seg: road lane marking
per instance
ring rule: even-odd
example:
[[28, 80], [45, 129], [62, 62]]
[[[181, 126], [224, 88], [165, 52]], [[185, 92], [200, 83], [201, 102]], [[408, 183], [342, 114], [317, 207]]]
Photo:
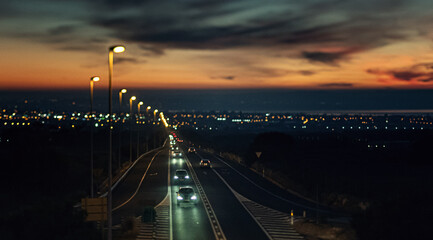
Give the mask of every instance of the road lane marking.
[[154, 160], [159, 154], [159, 153], [163, 151], [165, 149], [162, 149], [157, 152], [151, 160], [147, 168], [140, 181], [136, 190], [130, 198], [121, 204], [114, 208], [113, 209], [112, 211], [114, 212], [116, 210], [122, 207], [132, 200], [136, 195], [138, 192], [150, 167]]
[[[160, 147], [147, 152], [142, 154], [141, 156], [137, 158], [134, 162], [120, 178], [115, 182], [111, 188], [112, 192], [114, 189], [123, 179], [136, 164], [139, 160], [140, 160], [146, 155], [150, 154], [150, 153], [155, 151], [159, 149], [160, 149], [161, 152], [166, 145], [167, 141], [166, 139], [162, 147]], [[99, 198], [106, 197], [108, 194], [108, 192], [106, 192], [100, 196], [99, 197]]]
[[[155, 206], [156, 215], [156, 219], [155, 224], [152, 225], [152, 239], [162, 239], [167, 240], [165, 239], [173, 240], [172, 215], [171, 195], [170, 170], [170, 157], [168, 157], [168, 163], [167, 190], [167, 194], [161, 202]], [[140, 231], [136, 239], [146, 239], [147, 235]]]
[[295, 231], [289, 222], [289, 215], [279, 211], [266, 207], [255, 202], [243, 196], [235, 191], [217, 171], [213, 169], [214, 172], [229, 189], [233, 193], [236, 198], [259, 226], [269, 239], [277, 239], [283, 237], [286, 239], [304, 239], [300, 234]]
[[244, 178], [255, 186], [269, 194], [281, 200], [299, 207], [306, 209], [320, 212], [325, 213], [329, 213], [329, 211], [318, 209], [314, 207], [309, 207], [292, 201], [284, 198], [272, 193], [264, 188], [258, 185], [250, 179], [236, 169], [217, 156], [214, 156], [215, 158], [219, 160], [225, 164]]
[[186, 163], [190, 171], [193, 180], [197, 188], [200, 195], [200, 197], [205, 208], [212, 228], [216, 239], [219, 240], [226, 240], [226, 238], [217, 218], [215, 213], [210, 203], [200, 182], [196, 174], [194, 169], [191, 164], [187, 156], [185, 154], [185, 157]]

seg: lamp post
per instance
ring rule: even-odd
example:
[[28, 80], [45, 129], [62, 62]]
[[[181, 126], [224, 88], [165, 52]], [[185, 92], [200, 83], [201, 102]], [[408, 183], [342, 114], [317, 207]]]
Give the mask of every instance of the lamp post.
[[107, 224], [108, 232], [107, 234], [108, 240], [112, 240], [112, 189], [111, 191], [112, 183], [112, 83], [113, 67], [113, 63], [114, 53], [121, 53], [125, 51], [125, 46], [113, 46], [109, 48], [108, 60], [109, 70], [109, 82], [108, 86], [109, 94], [109, 123], [109, 148], [108, 171], [108, 184], [107, 215]]
[[[153, 117], [154, 123], [152, 124], [156, 124], [157, 120], [157, 116], [156, 118], [158, 111], [158, 109], [155, 109], [153, 113], [154, 116]], [[154, 131], [153, 138], [153, 147], [156, 148], [156, 134]]]
[[[137, 159], [139, 156], [139, 151], [140, 153], [139, 148], [140, 150], [139, 146], [139, 142], [140, 138], [139, 137], [140, 133], [139, 135], [140, 131], [140, 127], [138, 127], [137, 130]], [[140, 120], [140, 109], [141, 107], [144, 103], [141, 101], [140, 101], [137, 106], [138, 108], [138, 116]]]
[[140, 117], [140, 109], [143, 104], [145, 104], [141, 101], [140, 101], [137, 106], [138, 106], [138, 114]]
[[90, 115], [91, 135], [90, 140], [91, 144], [90, 151], [90, 165], [91, 171], [90, 173], [91, 177], [90, 181], [91, 179], [90, 186], [91, 184], [90, 191], [90, 197], [93, 198], [94, 196], [94, 191], [93, 172], [93, 161], [94, 163], [93, 154], [94, 130], [93, 105], [93, 94], [94, 82], [96, 82], [100, 80], [100, 77], [96, 76], [94, 76], [90, 78]]
[[151, 106], [147, 106], [146, 110], [146, 114], [147, 122], [150, 123], [150, 118], [149, 111], [151, 108]]
[[130, 99], [130, 103], [129, 101], [130, 107], [130, 163], [132, 163], [132, 125], [133, 117], [132, 119], [133, 113], [132, 102], [137, 99], [135, 98], [137, 97], [133, 96]]
[[[121, 119], [119, 130], [119, 151], [118, 166], [119, 172], [121, 169], [121, 134], [123, 127], [123, 119]], [[123, 89], [119, 90], [119, 116], [121, 116], [122, 108], [122, 94], [127, 93], [127, 89]]]
[[157, 112], [158, 114], [158, 109], [155, 109], [154, 112], [154, 122], [158, 121], [157, 120], [156, 117]]

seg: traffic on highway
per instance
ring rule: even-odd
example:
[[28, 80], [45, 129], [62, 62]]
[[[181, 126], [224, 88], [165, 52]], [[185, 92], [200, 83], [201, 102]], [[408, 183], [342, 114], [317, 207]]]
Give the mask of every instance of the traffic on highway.
[[127, 216], [140, 216], [144, 205], [155, 207], [157, 217], [166, 216], [162, 219], [156, 221], [151, 235], [171, 239], [303, 239], [303, 236], [296, 232], [292, 226], [293, 222], [302, 217], [313, 217], [319, 214], [330, 218], [341, 218], [341, 215], [300, 196], [292, 194], [274, 185], [259, 175], [226, 160], [219, 156], [185, 144], [172, 132], [163, 147], [139, 157], [130, 172], [120, 182], [113, 190], [114, 202], [114, 224], [122, 224], [122, 220]]

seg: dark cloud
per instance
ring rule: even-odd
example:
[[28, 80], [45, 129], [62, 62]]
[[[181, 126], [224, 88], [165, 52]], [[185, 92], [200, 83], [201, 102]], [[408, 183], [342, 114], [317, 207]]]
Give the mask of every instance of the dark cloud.
[[144, 56], [159, 56], [164, 55], [165, 52], [164, 52], [163, 48], [157, 47], [156, 45], [152, 46], [147, 46], [143, 45], [139, 47], [143, 50], [144, 50]]
[[[392, 18], [388, 19], [378, 15], [374, 17], [365, 17], [365, 14], [355, 14], [351, 16], [343, 1], [326, 1], [319, 5], [298, 4], [304, 7], [306, 11], [292, 11], [290, 4], [283, 1], [275, 1], [275, 5], [279, 6], [287, 11], [277, 14], [270, 14], [264, 11], [258, 11], [255, 17], [237, 20], [237, 15], [251, 7], [250, 1], [239, 1], [236, 5], [229, 1], [177, 1], [168, 6], [162, 3], [143, 4], [142, 9], [144, 14], [127, 16], [105, 17], [100, 16], [114, 16], [102, 14], [92, 20], [92, 24], [112, 30], [115, 37], [143, 44], [154, 44], [161, 48], [200, 49], [221, 49], [250, 46], [274, 46], [284, 49], [293, 48], [293, 45], [318, 44], [327, 44], [327, 46], [338, 46], [346, 48], [357, 48], [360, 52], [407, 38], [407, 34], [395, 22]], [[346, 60], [345, 56], [356, 52], [326, 52], [318, 50], [303, 50], [303, 56], [314, 62], [319, 62], [336, 65], [338, 61]], [[318, 21], [317, 18], [324, 14], [323, 9], [330, 12], [335, 11], [336, 15], [341, 14], [345, 17], [338, 21]], [[376, 8], [389, 8], [390, 2], [363, 4], [362, 7], [374, 13]], [[222, 22], [226, 16], [233, 19], [230, 24], [215, 24], [220, 17]], [[252, 1], [258, 7], [264, 3], [258, 1]], [[397, 8], [398, 4], [394, 4], [392, 8]], [[138, 2], [132, 0], [129, 4]]]
[[316, 74], [316, 72], [314, 71], [306, 70], [302, 70], [298, 72], [301, 73], [299, 74], [306, 76], [310, 76]]
[[327, 83], [323, 84], [319, 84], [320, 87], [333, 88], [349, 88], [354, 87], [354, 84], [350, 83]]
[[145, 63], [141, 61], [140, 62], [137, 58], [127, 57], [116, 57], [114, 60], [114, 61], [116, 64], [127, 63]]
[[230, 80], [235, 80], [236, 76], [229, 75], [231, 76], [215, 76], [210, 78], [213, 79], [219, 79], [228, 80], [232, 81]]
[[397, 79], [406, 81], [410, 81], [415, 78], [417, 78], [424, 75], [423, 73], [412, 72], [408, 71], [391, 71], [390, 73]]
[[0, 4], [0, 19], [6, 19], [11, 17], [15, 17], [20, 14], [18, 7], [13, 4], [13, 1], [1, 1]]
[[302, 56], [307, 59], [311, 62], [318, 62], [330, 65], [338, 66], [337, 62], [345, 57], [345, 53], [339, 52], [332, 53], [322, 52], [304, 52], [303, 51]]
[[433, 82], [433, 75], [431, 78], [421, 79], [417, 81], [421, 82], [425, 82], [425, 83], [429, 82]]
[[432, 66], [433, 68], [433, 63], [423, 63], [419, 64], [416, 64], [408, 67], [395, 69], [369, 69], [365, 72], [372, 74], [376, 74], [375, 75], [388, 77], [388, 78], [400, 81], [404, 81], [411, 82], [409, 81], [427, 82], [431, 82], [433, 79], [433, 73]]
[[64, 26], [59, 26], [48, 30], [49, 35], [54, 36], [60, 35], [73, 33], [75, 31], [76, 27], [71, 25], [62, 25]]
[[[87, 29], [104, 30], [93, 35], [103, 38], [119, 40], [140, 45], [144, 51], [145, 56], [163, 56], [165, 49], [205, 49], [212, 50], [236, 48], [270, 48], [281, 52], [292, 51], [291, 57], [303, 57], [314, 63], [321, 63], [336, 66], [343, 61], [347, 61], [354, 54], [408, 39], [414, 35], [414, 30], [421, 32], [432, 32], [419, 16], [413, 12], [423, 9], [408, 0], [381, 0], [347, 1], [341, 0], [299, 1], [276, 0], [269, 2], [258, 0], [179, 0], [175, 1], [159, 0], [95, 0], [59, 1], [67, 4], [67, 9], [53, 11], [64, 5], [52, 0], [39, 0], [31, 10], [23, 7], [32, 1], [22, 0], [26, 3], [18, 4], [12, 1], [0, 4], [0, 16], [10, 10], [14, 12], [19, 11], [22, 15], [47, 13], [46, 18], [53, 18], [52, 22], [67, 20], [58, 22], [79, 22], [85, 25], [86, 32], [80, 32], [80, 26], [65, 25], [50, 29], [45, 34], [43, 42], [63, 44], [60, 48], [71, 48], [69, 43], [86, 42], [91, 37]], [[65, 35], [73, 35], [69, 40]], [[330, 51], [337, 48], [342, 49]]]

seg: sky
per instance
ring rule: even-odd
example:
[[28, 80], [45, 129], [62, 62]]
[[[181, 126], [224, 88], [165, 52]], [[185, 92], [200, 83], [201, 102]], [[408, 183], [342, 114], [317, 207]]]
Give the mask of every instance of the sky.
[[0, 39], [1, 53], [0, 90], [88, 89], [90, 76], [99, 75], [103, 79], [94, 89], [102, 89], [107, 86], [108, 70], [108, 47], [118, 44], [126, 45], [126, 52], [115, 55], [113, 88], [158, 89], [312, 89], [433, 89], [433, 1], [429, 0], [251, 0], [115, 0], [1, 0], [0, 5]]

